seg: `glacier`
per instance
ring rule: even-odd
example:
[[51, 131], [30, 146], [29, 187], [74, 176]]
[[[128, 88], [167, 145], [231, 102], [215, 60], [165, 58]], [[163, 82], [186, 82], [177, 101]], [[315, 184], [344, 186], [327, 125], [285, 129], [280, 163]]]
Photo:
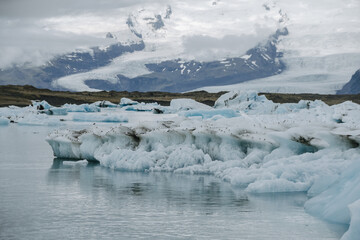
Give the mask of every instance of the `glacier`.
[[[65, 159], [97, 161], [104, 167], [120, 171], [153, 172], [172, 172], [176, 174], [208, 174], [213, 175], [248, 193], [257, 194], [280, 192], [307, 192], [309, 198], [304, 207], [308, 213], [328, 221], [349, 225], [349, 230], [344, 234], [343, 239], [355, 239], [358, 234], [360, 214], [359, 174], [360, 166], [360, 105], [349, 101], [336, 105], [330, 106], [319, 100], [314, 101], [302, 100], [297, 103], [278, 104], [271, 101], [254, 91], [232, 91], [221, 96], [212, 107], [202, 104], [190, 99], [173, 99], [169, 106], [162, 106], [156, 103], [141, 103], [122, 98], [119, 103], [99, 102], [91, 104], [75, 105], [65, 104], [59, 108], [67, 110], [66, 115], [48, 115], [42, 111], [55, 108], [46, 102], [33, 102], [32, 106], [22, 108], [11, 106], [7, 108], [0, 108], [0, 124], [39, 125], [52, 126], [56, 129], [45, 138], [52, 148], [55, 157]], [[154, 109], [159, 109], [156, 115]]]

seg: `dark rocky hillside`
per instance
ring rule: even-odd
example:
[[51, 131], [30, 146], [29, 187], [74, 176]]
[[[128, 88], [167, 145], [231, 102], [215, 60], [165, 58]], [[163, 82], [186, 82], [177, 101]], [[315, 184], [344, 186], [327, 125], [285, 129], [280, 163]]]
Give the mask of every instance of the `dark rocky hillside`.
[[[128, 92], [124, 91], [120, 92], [111, 91], [93, 92], [76, 92], [53, 91], [45, 89], [40, 89], [30, 86], [18, 86], [10, 85], [6, 86], [0, 86], [0, 107], [3, 107], [11, 105], [22, 106], [27, 106], [31, 104], [31, 100], [47, 100], [51, 105], [58, 106], [68, 103], [82, 104], [83, 103], [92, 103], [96, 101], [106, 100], [117, 104], [123, 96], [140, 102], [157, 102], [162, 105], [169, 105], [171, 99], [180, 98], [190, 98], [208, 105], [213, 106], [216, 100], [226, 92], [214, 93], [210, 93], [203, 91], [183, 93], [153, 92]], [[301, 99], [312, 100], [319, 99], [330, 105], [337, 104], [349, 100], [360, 104], [360, 94], [356, 95], [329, 95], [307, 94], [289, 94], [263, 93], [267, 98], [278, 103], [298, 103]]]
[[184, 62], [179, 59], [157, 63], [146, 64], [146, 66], [151, 73], [133, 78], [128, 78], [122, 75], [117, 76], [119, 81], [114, 84], [99, 79], [86, 81], [87, 85], [93, 88], [106, 90], [129, 91], [155, 91], [182, 92], [206, 86], [217, 86], [233, 84], [274, 75], [279, 74], [286, 68], [281, 59], [282, 53], [277, 51], [276, 45], [279, 37], [288, 34], [288, 30], [285, 28], [270, 36], [267, 42], [259, 45], [247, 51], [245, 57], [229, 58], [220, 61], [204, 62], [194, 61]]
[[359, 94], [360, 92], [360, 69], [356, 71], [348, 83], [345, 84], [341, 90], [337, 91], [337, 94]]
[[91, 48], [89, 52], [82, 52], [78, 51], [56, 57], [43, 66], [37, 67], [14, 67], [0, 71], [0, 85], [14, 84], [19, 85], [31, 85], [40, 88], [46, 88], [54, 90], [67, 90], [52, 86], [52, 82], [58, 78], [78, 73], [87, 72], [94, 69], [108, 65], [115, 58], [120, 56], [124, 53], [138, 51], [144, 49], [145, 45], [142, 41], [141, 42], [128, 45], [123, 45], [119, 43], [111, 45], [105, 49], [101, 49], [98, 47]]

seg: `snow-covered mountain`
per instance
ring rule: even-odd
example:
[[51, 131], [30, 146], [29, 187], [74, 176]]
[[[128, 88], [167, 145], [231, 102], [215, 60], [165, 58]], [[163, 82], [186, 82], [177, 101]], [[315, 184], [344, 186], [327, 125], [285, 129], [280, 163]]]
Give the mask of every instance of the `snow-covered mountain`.
[[[268, 41], [249, 50], [242, 57], [230, 58], [225, 58], [221, 60], [208, 62], [202, 62], [194, 60], [188, 61], [184, 61], [179, 59], [163, 61], [159, 63], [151, 63], [145, 64], [150, 73], [132, 78], [127, 77], [121, 74], [117, 75], [118, 81], [115, 83], [108, 83], [101, 80], [86, 80], [85, 84], [92, 88], [110, 90], [145, 91], [160, 91], [179, 92], [188, 91], [198, 87], [207, 86], [216, 86], [241, 82], [273, 75], [279, 74], [286, 68], [280, 59], [281, 53], [277, 51], [276, 45], [279, 37], [288, 34], [287, 29], [278, 30]], [[65, 77], [58, 81], [72, 80], [72, 77]]]
[[360, 3], [354, 0], [317, 2], [307, 0], [291, 3], [284, 0], [274, 1], [263, 1], [257, 0], [250, 3], [246, 1], [184, 1], [180, 2], [170, 1], [166, 4], [143, 4], [121, 12], [122, 24], [117, 31], [103, 31], [104, 42], [103, 46], [93, 46], [84, 51], [76, 51], [58, 56], [41, 66], [19, 66], [0, 70], [0, 84], [31, 84], [38, 87], [79, 91], [114, 90], [145, 91], [156, 90], [177, 92], [198, 89], [213, 91], [240, 89], [252, 89], [271, 92], [301, 92], [334, 93], [342, 87], [360, 66], [360, 44], [358, 40], [360, 33], [357, 27], [360, 21], [357, 13], [360, 7]]

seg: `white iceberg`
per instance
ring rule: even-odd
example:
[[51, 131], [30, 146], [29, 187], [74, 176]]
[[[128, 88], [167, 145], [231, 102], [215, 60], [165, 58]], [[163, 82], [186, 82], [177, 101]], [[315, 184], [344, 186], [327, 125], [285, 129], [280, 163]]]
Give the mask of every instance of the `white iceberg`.
[[179, 113], [179, 115], [187, 117], [201, 117], [201, 119], [208, 119], [216, 117], [216, 119], [223, 117], [226, 118], [232, 118], [240, 115], [235, 111], [232, 109], [219, 109], [203, 110], [199, 109], [201, 110], [192, 110], [186, 111]]
[[132, 99], [126, 98], [121, 98], [120, 103], [119, 102], [120, 107], [123, 107], [128, 106], [135, 105], [139, 104], [139, 102], [131, 100]]
[[135, 105], [128, 105], [123, 107], [122, 109], [124, 109], [126, 111], [145, 112], [151, 112], [155, 109], [163, 109], [165, 108], [156, 103], [139, 103]]
[[84, 114], [83, 113], [79, 114], [74, 114], [72, 119], [73, 121], [86, 122], [115, 122], [113, 123], [120, 122], [128, 122], [128, 118], [125, 116], [121, 114], [111, 113], [98, 113], [100, 114], [92, 113], [88, 113]]
[[31, 100], [32, 104], [30, 104], [38, 110], [42, 110], [49, 109], [52, 107], [54, 107], [48, 103], [49, 102], [42, 100], [44, 101], [38, 101], [34, 100], [36, 101], [32, 101]]
[[114, 108], [118, 107], [118, 105], [113, 103], [112, 102], [103, 100], [104, 101], [98, 101], [92, 104], [93, 105], [97, 106], [95, 107], [106, 108]]
[[186, 111], [194, 109], [199, 110], [209, 110], [213, 109], [209, 106], [198, 102], [192, 99], [186, 99], [183, 98], [179, 99], [175, 99], [171, 100], [170, 105], [170, 109], [177, 112], [180, 111]]
[[0, 125], [8, 125], [10, 122], [11, 121], [7, 118], [3, 117], [0, 116]]
[[63, 116], [68, 114], [68, 110], [67, 108], [55, 107], [51, 107], [51, 108], [44, 110], [38, 112], [43, 113], [44, 113], [48, 115], [59, 115]]
[[67, 109], [67, 112], [100, 112], [100, 108], [94, 104], [82, 104], [78, 105], [74, 104], [64, 104], [62, 107]]

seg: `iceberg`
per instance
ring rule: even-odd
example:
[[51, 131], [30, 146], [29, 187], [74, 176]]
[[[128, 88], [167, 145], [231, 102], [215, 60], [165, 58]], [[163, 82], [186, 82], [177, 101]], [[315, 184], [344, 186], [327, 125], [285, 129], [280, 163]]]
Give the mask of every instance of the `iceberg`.
[[7, 118], [3, 117], [0, 116], [0, 125], [8, 125], [10, 122], [11, 121]]
[[22, 116], [24, 117], [17, 118], [16, 122], [20, 125], [37, 126], [60, 126], [65, 124], [59, 119], [55, 118], [52, 118], [47, 115], [43, 114], [28, 114], [26, 115]]
[[239, 114], [235, 111], [232, 109], [212, 109], [210, 110], [191, 110], [179, 113], [181, 115], [187, 117], [201, 117], [201, 119], [209, 119], [215, 117], [233, 118], [234, 117], [239, 116]]
[[39, 111], [40, 113], [44, 113], [48, 115], [61, 115], [63, 116], [68, 114], [68, 110], [67, 108], [55, 107], [51, 107], [51, 108], [44, 110]]
[[[355, 215], [358, 219], [360, 216], [359, 205], [354, 203], [357, 201], [360, 201], [360, 160], [354, 160], [346, 169], [341, 172], [341, 174], [335, 182], [325, 190], [316, 196], [310, 199], [305, 205], [306, 210], [314, 215], [319, 216], [329, 221], [334, 222], [345, 224], [349, 224], [352, 215]], [[356, 204], [351, 208], [353, 209], [349, 208], [350, 204]]]
[[79, 105], [73, 104], [64, 104], [62, 107], [67, 109], [67, 112], [100, 112], [100, 108], [96, 105], [98, 104], [83, 104]]
[[42, 110], [49, 109], [52, 107], [48, 102], [43, 100], [44, 101], [32, 101], [32, 104], [30, 104], [38, 110]]
[[134, 101], [128, 98], [121, 98], [119, 106], [124, 110], [126, 111], [145, 112], [154, 112], [155, 109], [155, 113], [163, 113], [165, 108], [161, 106], [157, 103], [156, 102], [152, 103], [146, 103], [142, 102], [140, 103], [136, 101]]
[[139, 104], [139, 102], [131, 100], [132, 99], [126, 98], [121, 98], [119, 105], [121, 107], [130, 106]]
[[214, 107], [217, 109], [228, 108], [247, 113], [248, 114], [285, 114], [293, 112], [298, 112], [303, 109], [315, 108], [320, 106], [324, 108], [328, 107], [325, 103], [319, 100], [311, 101], [301, 100], [297, 103], [291, 103], [279, 104], [267, 99], [264, 95], [260, 95], [255, 91], [232, 91], [223, 95], [215, 102]]
[[192, 99], [187, 99], [181, 98], [183, 99], [175, 99], [171, 100], [170, 105], [170, 109], [171, 109], [176, 112], [181, 111], [186, 111], [194, 109], [201, 110], [209, 110], [213, 109], [209, 106], [198, 102]]
[[151, 112], [155, 109], [159, 109], [159, 110], [163, 109], [163, 107], [156, 103], [139, 103], [135, 105], [128, 105], [123, 107], [122, 109], [124, 109], [126, 111], [145, 112]]
[[97, 106], [95, 107], [104, 108], [114, 108], [118, 107], [118, 105], [113, 103], [112, 102], [103, 100], [104, 101], [98, 101], [92, 104], [93, 105]]
[[128, 118], [125, 116], [120, 114], [116, 114], [114, 112], [113, 114], [107, 113], [102, 113], [98, 114], [94, 113], [88, 113], [86, 114], [75, 114], [72, 119], [73, 121], [84, 122], [115, 122], [113, 123], [120, 122], [128, 122]]

